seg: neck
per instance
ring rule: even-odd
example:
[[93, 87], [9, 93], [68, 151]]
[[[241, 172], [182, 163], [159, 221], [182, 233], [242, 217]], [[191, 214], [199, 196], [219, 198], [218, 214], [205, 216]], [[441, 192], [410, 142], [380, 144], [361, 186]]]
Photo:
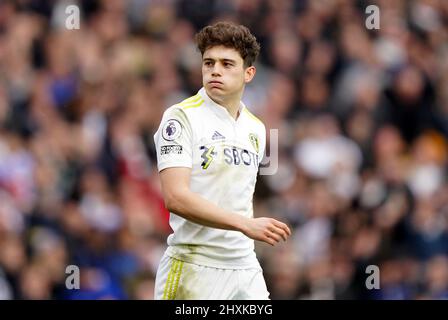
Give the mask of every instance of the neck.
[[238, 118], [239, 114], [240, 102], [242, 94], [241, 94], [226, 98], [224, 98], [211, 96], [209, 95], [212, 100], [216, 103], [226, 108], [229, 113], [235, 120]]

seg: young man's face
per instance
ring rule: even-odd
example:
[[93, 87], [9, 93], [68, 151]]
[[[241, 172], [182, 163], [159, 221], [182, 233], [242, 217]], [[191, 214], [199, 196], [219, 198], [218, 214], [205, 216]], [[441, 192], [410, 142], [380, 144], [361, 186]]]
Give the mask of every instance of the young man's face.
[[210, 96], [218, 98], [225, 98], [240, 94], [244, 87], [245, 83], [250, 82], [255, 74], [255, 67], [252, 66], [247, 68], [244, 66], [244, 62], [239, 52], [232, 48], [228, 48], [223, 46], [216, 46], [208, 49], [204, 52], [202, 65], [203, 85]]

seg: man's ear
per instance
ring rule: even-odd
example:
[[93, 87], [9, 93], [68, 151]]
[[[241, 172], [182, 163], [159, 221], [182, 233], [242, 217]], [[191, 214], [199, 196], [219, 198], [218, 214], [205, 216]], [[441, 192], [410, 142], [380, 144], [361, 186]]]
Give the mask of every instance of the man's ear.
[[248, 82], [252, 81], [252, 80], [256, 73], [256, 69], [255, 66], [251, 66], [245, 69], [245, 73], [244, 77], [245, 83], [250, 83]]

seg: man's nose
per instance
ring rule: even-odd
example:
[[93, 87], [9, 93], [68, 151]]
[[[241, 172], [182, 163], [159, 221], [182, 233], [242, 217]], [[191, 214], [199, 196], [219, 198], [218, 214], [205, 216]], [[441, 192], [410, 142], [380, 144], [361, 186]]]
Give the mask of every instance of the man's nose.
[[218, 65], [220, 64], [215, 63], [217, 64], [214, 64], [212, 71], [212, 75], [215, 76], [220, 76], [221, 74], [221, 70], [222, 70], [220, 66]]

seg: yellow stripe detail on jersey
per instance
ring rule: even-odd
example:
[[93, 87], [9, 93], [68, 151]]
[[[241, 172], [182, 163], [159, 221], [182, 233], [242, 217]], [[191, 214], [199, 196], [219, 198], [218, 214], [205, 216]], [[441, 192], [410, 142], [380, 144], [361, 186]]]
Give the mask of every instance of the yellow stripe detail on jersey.
[[263, 123], [261, 120], [254, 115], [246, 108], [242, 109], [253, 119], [258, 122]]
[[194, 104], [190, 104], [182, 106], [182, 109], [185, 110], [187, 109], [200, 107], [204, 102], [204, 100], [200, 99], [199, 102], [198, 102]]
[[169, 292], [170, 292], [173, 281], [174, 276], [176, 271], [177, 265], [178, 260], [172, 259], [171, 267], [170, 268], [165, 285], [163, 296], [163, 300], [169, 299]]
[[199, 100], [202, 97], [198, 94], [195, 95], [191, 97], [186, 99], [179, 103], [179, 105], [183, 105], [191, 102], [195, 102]]
[[183, 265], [185, 263], [182, 261], [178, 261], [178, 266], [177, 271], [175, 275], [175, 279], [173, 283], [173, 285], [171, 289], [171, 294], [169, 298], [170, 300], [174, 300], [176, 297], [178, 289], [180, 277], [181, 277]]
[[195, 95], [184, 100], [176, 104], [176, 106], [180, 106], [181, 107], [192, 104], [198, 102], [201, 98], [202, 97], [198, 94]]

